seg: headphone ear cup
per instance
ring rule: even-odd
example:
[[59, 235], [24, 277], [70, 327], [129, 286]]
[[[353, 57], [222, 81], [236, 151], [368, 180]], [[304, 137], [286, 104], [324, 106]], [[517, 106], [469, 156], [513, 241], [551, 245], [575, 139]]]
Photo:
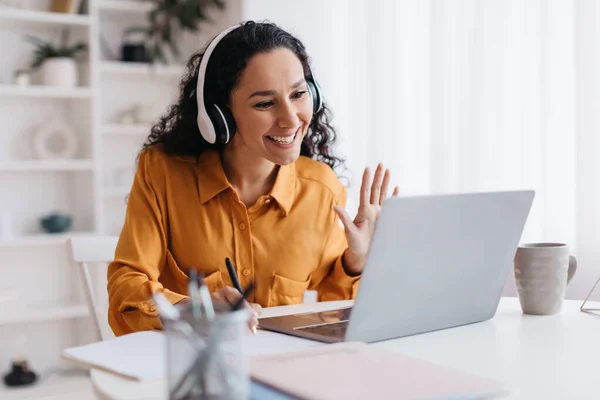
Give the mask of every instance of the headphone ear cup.
[[316, 113], [321, 110], [322, 106], [322, 101], [318, 84], [311, 79], [307, 79], [307, 87], [312, 99], [313, 105], [313, 114]]
[[213, 104], [207, 111], [215, 129], [216, 137], [215, 144], [225, 144], [229, 142], [235, 133], [236, 131], [235, 121], [232, 114], [228, 108], [221, 108], [218, 106]]

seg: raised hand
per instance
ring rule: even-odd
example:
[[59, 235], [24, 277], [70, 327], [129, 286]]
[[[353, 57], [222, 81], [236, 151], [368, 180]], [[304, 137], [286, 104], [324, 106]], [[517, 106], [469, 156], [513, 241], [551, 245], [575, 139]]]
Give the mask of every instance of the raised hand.
[[[390, 178], [390, 170], [383, 168], [381, 162], [377, 167], [372, 182], [369, 169], [365, 168], [362, 179], [360, 194], [360, 202], [356, 217], [352, 220], [346, 211], [342, 208], [334, 205], [334, 209], [340, 218], [344, 226], [348, 244], [348, 248], [344, 254], [343, 259], [344, 265], [348, 274], [353, 275], [357, 275], [361, 273], [364, 267], [368, 250], [371, 242], [375, 225], [381, 211], [381, 206], [388, 195], [388, 189]], [[397, 196], [399, 192], [397, 185], [393, 191], [392, 196]]]

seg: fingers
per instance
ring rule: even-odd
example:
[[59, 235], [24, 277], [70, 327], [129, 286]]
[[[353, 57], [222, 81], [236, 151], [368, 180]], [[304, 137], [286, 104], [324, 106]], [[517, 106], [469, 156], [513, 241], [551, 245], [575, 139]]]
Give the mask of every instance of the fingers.
[[[245, 300], [243, 303], [243, 307], [249, 310], [251, 314], [250, 318], [248, 322], [249, 329], [255, 334], [258, 323], [258, 317], [262, 311], [262, 307], [258, 304], [255, 303], [251, 304]], [[222, 295], [223, 299], [232, 305], [236, 303], [242, 296], [240, 292], [232, 287], [226, 286], [221, 289], [219, 293]]]
[[262, 306], [260, 304], [254, 303], [250, 303], [251, 308], [259, 315], [262, 313]]
[[394, 189], [392, 196], [398, 196], [399, 194], [399, 189], [397, 185]]
[[342, 208], [338, 206], [333, 206], [334, 211], [336, 212], [342, 222], [344, 226], [347, 231], [351, 229], [354, 225], [354, 223], [352, 219], [346, 211]]
[[370, 204], [378, 204], [379, 202], [381, 192], [383, 173], [384, 172], [383, 167], [381, 163], [379, 163], [376, 169], [372, 184], [370, 195]]
[[251, 333], [256, 334], [256, 330], [258, 326], [258, 316], [254, 314], [253, 313], [248, 323], [249, 329], [253, 332]]
[[242, 296], [242, 295], [239, 291], [234, 288], [229, 286], [224, 286], [219, 293], [223, 296], [223, 299], [232, 305], [236, 303]]
[[381, 187], [381, 190], [379, 200], [379, 205], [382, 205], [385, 200], [387, 197], [388, 188], [390, 179], [390, 172], [387, 168], [384, 175], [383, 180]]
[[256, 334], [256, 327], [257, 329], [259, 323], [258, 318], [262, 311], [262, 307], [258, 304], [254, 303], [248, 304], [253, 311], [253, 312], [249, 321], [249, 327], [251, 331], [255, 334]]
[[370, 196], [369, 191], [370, 172], [368, 168], [365, 168], [362, 179], [360, 194], [360, 204], [361, 206], [369, 204], [369, 200]]

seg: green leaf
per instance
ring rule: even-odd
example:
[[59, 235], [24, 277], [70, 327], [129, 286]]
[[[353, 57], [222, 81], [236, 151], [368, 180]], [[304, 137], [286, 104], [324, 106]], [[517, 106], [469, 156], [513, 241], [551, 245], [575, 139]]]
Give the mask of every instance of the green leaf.
[[[172, 49], [177, 48], [177, 43], [178, 37], [176, 33], [180, 30], [189, 31], [194, 33], [199, 31], [202, 24], [213, 22], [206, 10], [213, 7], [220, 9], [225, 8], [225, 1], [221, 0], [153, 0], [154, 8], [148, 13], [149, 27], [147, 33], [149, 40], [161, 46], [166, 45]], [[158, 57], [161, 50], [153, 51]]]

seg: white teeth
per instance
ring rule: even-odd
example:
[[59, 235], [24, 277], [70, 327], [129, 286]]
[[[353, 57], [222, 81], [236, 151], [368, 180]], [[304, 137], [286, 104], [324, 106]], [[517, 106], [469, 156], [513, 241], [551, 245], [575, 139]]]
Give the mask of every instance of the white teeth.
[[296, 135], [295, 134], [292, 136], [283, 137], [275, 136], [268, 136], [270, 139], [282, 144], [291, 144], [294, 140]]

